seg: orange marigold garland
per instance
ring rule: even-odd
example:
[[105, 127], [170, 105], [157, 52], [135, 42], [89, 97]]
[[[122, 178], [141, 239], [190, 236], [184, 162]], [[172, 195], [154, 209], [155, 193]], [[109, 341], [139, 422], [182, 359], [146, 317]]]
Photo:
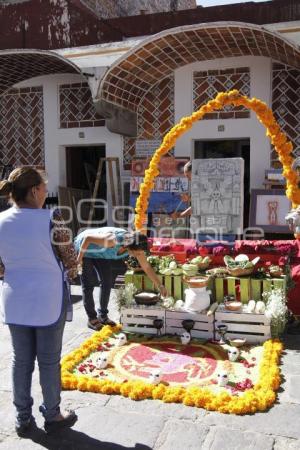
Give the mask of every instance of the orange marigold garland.
[[158, 399], [164, 402], [173, 402], [182, 403], [186, 405], [200, 407], [208, 410], [241, 415], [265, 410], [272, 406], [276, 399], [276, 392], [279, 387], [281, 379], [278, 365], [283, 346], [279, 340], [268, 340], [263, 345], [263, 354], [259, 370], [259, 378], [257, 384], [239, 397], [226, 392], [216, 394], [205, 388], [200, 388], [193, 386], [186, 388], [179, 386], [154, 385], [141, 381], [130, 380], [122, 383], [109, 380], [101, 380], [82, 375], [77, 375], [73, 373], [76, 366], [93, 351], [97, 350], [100, 344], [108, 339], [114, 333], [120, 331], [121, 325], [112, 328], [105, 326], [101, 331], [96, 332], [77, 349], [64, 357], [61, 364], [62, 387], [67, 390], [77, 390], [106, 394], [118, 394], [135, 400], [150, 399]]
[[298, 175], [291, 167], [293, 160], [291, 153], [293, 149], [292, 143], [288, 140], [285, 134], [281, 131], [279, 126], [274, 117], [272, 110], [263, 102], [255, 97], [251, 99], [246, 96], [241, 95], [236, 89], [228, 92], [219, 93], [214, 100], [212, 100], [188, 117], [183, 117], [165, 136], [161, 145], [156, 151], [150, 162], [149, 167], [145, 172], [144, 180], [140, 187], [140, 194], [136, 203], [136, 209], [135, 226], [137, 230], [143, 231], [143, 225], [146, 221], [149, 198], [154, 185], [154, 178], [159, 175], [158, 165], [161, 159], [175, 144], [177, 139], [192, 127], [193, 123], [202, 119], [205, 114], [221, 109], [226, 105], [243, 106], [254, 111], [258, 119], [266, 127], [266, 135], [268, 136], [278, 155], [279, 160], [283, 167], [283, 174], [286, 179], [286, 195], [291, 201], [294, 207], [300, 204], [300, 190], [298, 187]]

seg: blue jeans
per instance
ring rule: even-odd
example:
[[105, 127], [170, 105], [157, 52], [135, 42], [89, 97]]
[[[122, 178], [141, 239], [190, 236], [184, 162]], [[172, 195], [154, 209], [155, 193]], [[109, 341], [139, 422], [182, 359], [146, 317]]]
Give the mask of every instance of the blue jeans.
[[60, 412], [61, 374], [60, 367], [60, 363], [62, 344], [62, 339], [66, 316], [66, 298], [64, 298], [62, 312], [59, 319], [55, 324], [44, 327], [31, 327], [19, 325], [9, 325], [12, 342], [13, 351], [12, 366], [13, 392], [13, 400], [16, 410], [16, 425], [20, 425], [29, 421], [32, 411], [33, 400], [31, 394], [32, 374], [34, 370], [35, 358], [38, 362], [40, 375], [40, 384], [42, 389], [43, 399], [43, 403], [40, 409], [46, 421], [52, 421]]

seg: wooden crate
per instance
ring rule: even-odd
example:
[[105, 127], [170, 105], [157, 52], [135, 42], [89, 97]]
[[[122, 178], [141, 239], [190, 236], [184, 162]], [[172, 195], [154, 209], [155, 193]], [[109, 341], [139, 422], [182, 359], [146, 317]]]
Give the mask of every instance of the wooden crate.
[[124, 286], [125, 282], [125, 278], [124, 275], [118, 275], [115, 280], [114, 287], [116, 289], [117, 289]]
[[[157, 274], [158, 278], [160, 279], [162, 284], [166, 287], [170, 295], [176, 300], [184, 300], [185, 297], [184, 292], [188, 286], [183, 280], [182, 275], [175, 276], [173, 275], [164, 276]], [[145, 273], [135, 273], [132, 271], [127, 271], [125, 275], [125, 284], [129, 283], [133, 283], [138, 290], [155, 290], [154, 286], [152, 282]], [[214, 290], [213, 285], [213, 280], [212, 277], [209, 281], [208, 289], [212, 291]]]
[[[175, 276], [172, 275], [164, 276], [157, 274], [158, 277], [163, 285], [167, 288], [170, 295], [176, 300], [184, 298], [184, 289], [187, 287], [183, 280], [181, 275]], [[133, 283], [137, 289], [142, 290], [155, 290], [153, 283], [148, 277], [145, 273], [135, 273], [132, 271], [127, 271], [125, 275], [125, 284], [129, 283]]]
[[[223, 306], [219, 306], [215, 314], [215, 325], [224, 324], [228, 326], [228, 330], [226, 334], [226, 339], [239, 338], [246, 338], [247, 342], [252, 343], [258, 343], [263, 342], [271, 337], [270, 320], [263, 314], [248, 313], [236, 311], [234, 312], [225, 310]], [[216, 332], [217, 334], [217, 327]]]
[[129, 308], [121, 308], [121, 322], [125, 331], [136, 333], [147, 334], [157, 334], [157, 329], [153, 325], [153, 319], [162, 319], [164, 323], [161, 333], [165, 335], [165, 309], [161, 307], [149, 306], [135, 305]]
[[262, 293], [269, 291], [276, 288], [285, 289], [286, 281], [286, 277], [284, 276], [277, 278], [259, 279], [248, 277], [239, 277], [227, 276], [223, 278], [215, 278], [215, 290], [214, 288], [215, 301], [219, 302], [219, 303], [223, 302], [224, 295], [234, 295], [236, 298], [236, 292], [237, 286], [239, 286], [240, 292], [240, 299], [242, 303], [247, 303], [251, 299], [258, 300], [262, 300]]
[[191, 336], [195, 338], [200, 338], [209, 339], [213, 338], [214, 330], [214, 319], [213, 315], [207, 317], [206, 310], [201, 313], [190, 313], [181, 311], [171, 310], [166, 310], [166, 333], [168, 334], [177, 335], [181, 334], [184, 330], [182, 323], [183, 320], [190, 319], [194, 320], [195, 323], [193, 328], [191, 331]]

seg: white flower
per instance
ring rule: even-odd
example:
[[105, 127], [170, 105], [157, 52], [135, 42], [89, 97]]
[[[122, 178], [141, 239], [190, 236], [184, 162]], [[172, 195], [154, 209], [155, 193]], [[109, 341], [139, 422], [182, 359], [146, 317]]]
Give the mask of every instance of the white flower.
[[263, 294], [264, 299], [267, 301], [265, 314], [267, 318], [268, 318], [274, 323], [279, 323], [286, 322], [286, 316], [288, 309], [286, 303], [286, 299], [285, 292], [280, 289], [274, 289], [273, 291], [267, 292]]
[[163, 299], [163, 306], [168, 309], [168, 308], [172, 308], [174, 306], [175, 302], [174, 298], [172, 297], [167, 297]]

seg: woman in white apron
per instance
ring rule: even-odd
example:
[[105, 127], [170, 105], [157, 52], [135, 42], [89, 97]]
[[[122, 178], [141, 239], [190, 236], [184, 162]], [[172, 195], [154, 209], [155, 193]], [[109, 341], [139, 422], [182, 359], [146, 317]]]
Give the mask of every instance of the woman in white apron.
[[[64, 426], [72, 426], [78, 418], [73, 411], [63, 414], [60, 410], [60, 394], [61, 390], [60, 369], [60, 361], [63, 332], [66, 318], [71, 312], [64, 267], [60, 259], [65, 260], [70, 276], [76, 276], [76, 254], [72, 246], [57, 241], [59, 234], [60, 218], [57, 212], [53, 219], [53, 212], [42, 208], [47, 194], [46, 183], [41, 173], [33, 168], [16, 168], [7, 179], [0, 182], [0, 195], [8, 197], [13, 206], [0, 214], [0, 254], [4, 276], [1, 292], [1, 310], [4, 323], [9, 326], [13, 351], [12, 360], [13, 402], [16, 409], [16, 431], [20, 436], [25, 435], [33, 423], [32, 408], [31, 385], [35, 359], [38, 361], [43, 400], [40, 410], [44, 416], [46, 432], [52, 432]], [[66, 252], [72, 255], [72, 248], [75, 258], [65, 258]], [[51, 237], [56, 237], [56, 245], [52, 245]]]

